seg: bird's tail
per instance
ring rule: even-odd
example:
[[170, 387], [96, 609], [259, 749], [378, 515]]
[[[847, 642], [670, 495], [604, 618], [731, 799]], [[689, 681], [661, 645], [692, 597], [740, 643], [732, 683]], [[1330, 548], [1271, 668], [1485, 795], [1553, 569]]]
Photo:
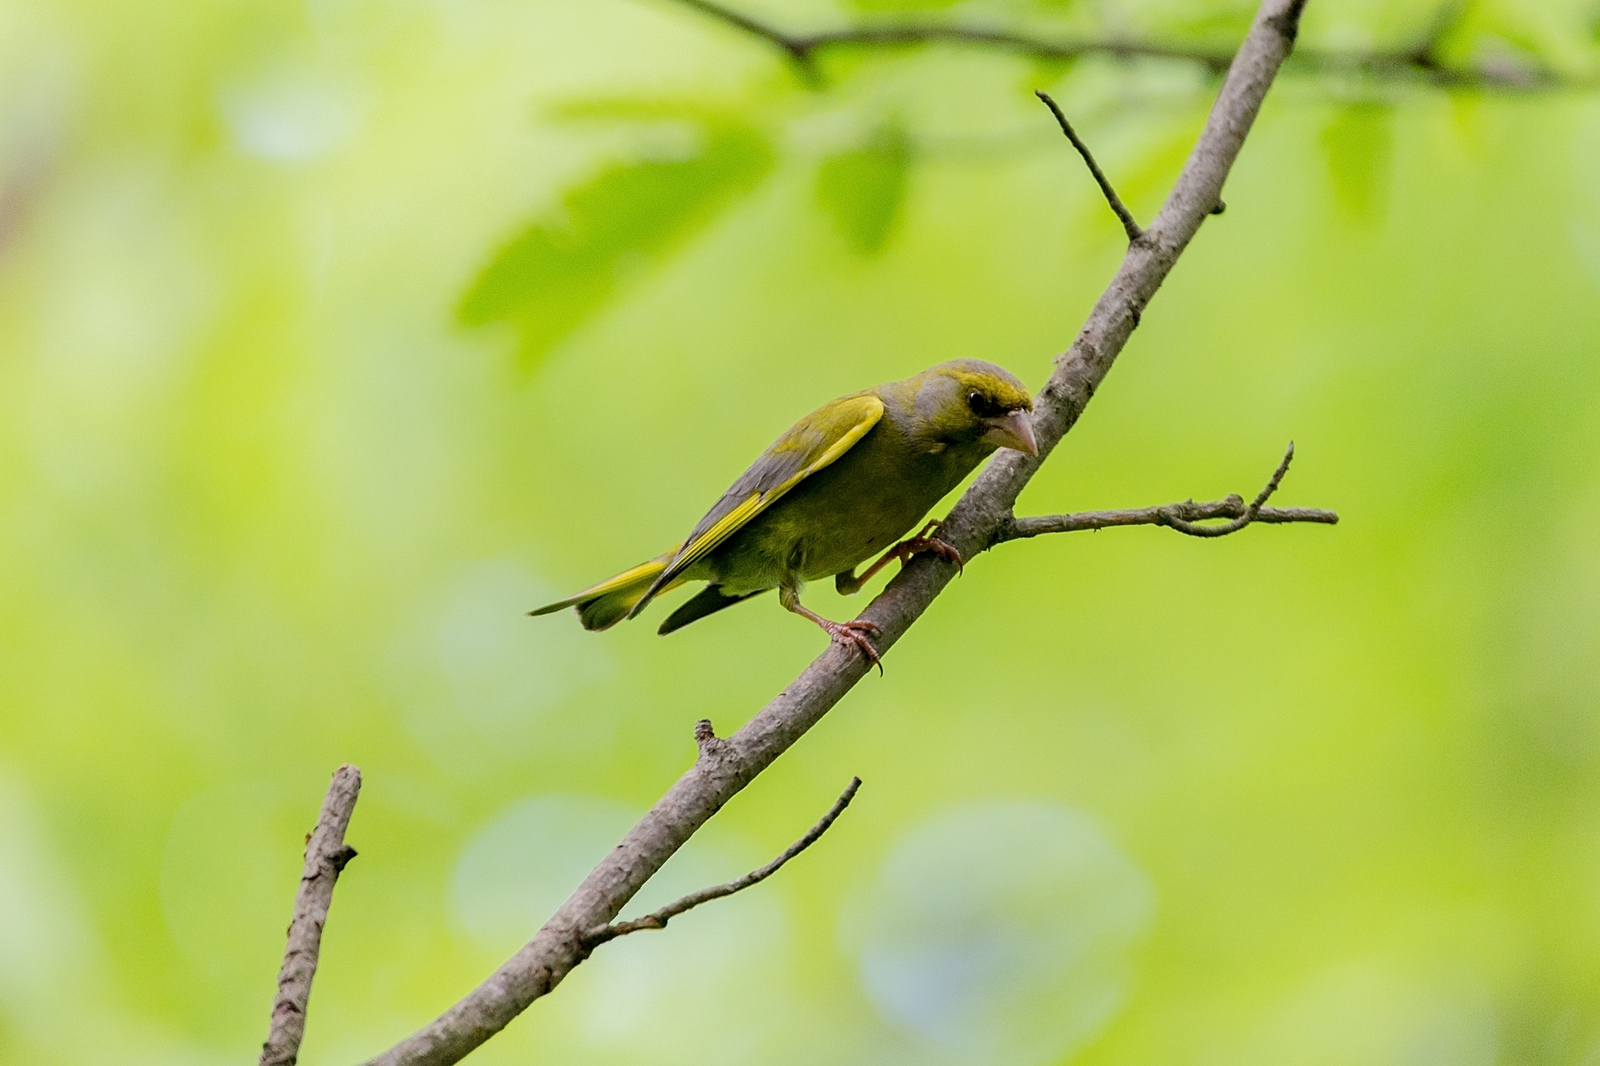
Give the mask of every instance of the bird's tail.
[[[533, 616], [548, 614], [575, 605], [584, 628], [593, 631], [604, 630], [622, 620], [654, 584], [679, 549], [675, 547], [662, 555], [647, 561], [575, 595], [529, 612]], [[657, 592], [680, 585], [684, 579], [679, 577]]]

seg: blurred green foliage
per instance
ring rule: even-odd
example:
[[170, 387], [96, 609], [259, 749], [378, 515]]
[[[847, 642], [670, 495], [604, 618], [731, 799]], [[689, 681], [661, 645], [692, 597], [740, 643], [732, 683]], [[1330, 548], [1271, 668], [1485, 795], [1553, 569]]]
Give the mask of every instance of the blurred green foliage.
[[1384, 104], [1369, 101], [1352, 104], [1340, 109], [1329, 122], [1323, 133], [1323, 144], [1327, 153], [1327, 167], [1336, 202], [1358, 222], [1375, 222], [1383, 208], [1391, 172], [1393, 150], [1390, 109]]
[[831, 217], [848, 245], [859, 253], [872, 256], [882, 250], [899, 218], [906, 194], [907, 175], [911, 164], [910, 142], [905, 130], [895, 124], [876, 132], [867, 143], [834, 154], [823, 160], [817, 174], [816, 191], [818, 202]]
[[555, 345], [604, 305], [628, 278], [683, 243], [765, 175], [772, 165], [772, 149], [760, 132], [736, 121], [712, 119], [691, 125], [680, 158], [615, 164], [565, 193], [559, 216], [534, 222], [497, 253], [468, 289], [458, 310], [461, 321], [472, 326], [508, 320], [518, 328], [523, 366], [531, 368]]
[[[821, 649], [815, 631], [760, 600], [659, 640], [649, 619], [599, 635], [520, 612], [673, 544], [766, 442], [819, 402], [959, 355], [994, 358], [1037, 387], [1116, 267], [1124, 236], [1031, 89], [1054, 94], [1142, 219], [1154, 212], [1206, 115], [1215, 84], [1188, 65], [1089, 58], [1065, 66], [950, 45], [821, 56], [815, 85], [769, 48], [672, 2], [324, 0], [292, 5], [11, 0], [0, 8], [0, 1063], [246, 1062], [263, 1035], [304, 835], [332, 768], [355, 761], [367, 774], [310, 1014], [306, 1064], [356, 1062], [434, 1016], [524, 942], [570, 887], [690, 762], [696, 718], [730, 733]], [[1291, 437], [1299, 453], [1280, 500], [1340, 509], [1338, 528], [1266, 528], [1203, 544], [1150, 528], [1040, 539], [976, 559], [875, 675], [697, 836], [636, 904], [638, 910], [763, 863], [812, 822], [854, 772], [867, 784], [827, 839], [758, 889], [603, 949], [475, 1063], [835, 1063], [1591, 1066], [1600, 1041], [1600, 547], [1600, 96], [1582, 93], [1445, 95], [1424, 87], [1292, 77], [1277, 85], [1213, 218], [1153, 303], [1105, 390], [1020, 501], [1025, 513], [1124, 506], [1255, 491]], [[796, 29], [905, 16], [1183, 41], [1236, 34], [1249, 5], [1195, 1], [750, 4]], [[1593, 68], [1590, 0], [1498, 0], [1468, 5], [1442, 53]], [[1436, 14], [1424, 0], [1311, 1], [1302, 40], [1331, 49], [1411, 43]], [[862, 606], [821, 587], [806, 602], [837, 618]]]

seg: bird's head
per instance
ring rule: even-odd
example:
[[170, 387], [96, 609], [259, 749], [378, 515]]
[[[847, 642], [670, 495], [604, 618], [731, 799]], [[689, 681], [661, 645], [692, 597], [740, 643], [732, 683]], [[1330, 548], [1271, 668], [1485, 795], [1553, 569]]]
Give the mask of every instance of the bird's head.
[[915, 403], [917, 414], [924, 420], [927, 434], [943, 444], [966, 444], [978, 442], [994, 447], [1008, 447], [1036, 456], [1038, 452], [1029, 417], [1033, 402], [1024, 384], [1000, 367], [982, 360], [964, 359], [938, 364], [910, 381], [916, 386]]

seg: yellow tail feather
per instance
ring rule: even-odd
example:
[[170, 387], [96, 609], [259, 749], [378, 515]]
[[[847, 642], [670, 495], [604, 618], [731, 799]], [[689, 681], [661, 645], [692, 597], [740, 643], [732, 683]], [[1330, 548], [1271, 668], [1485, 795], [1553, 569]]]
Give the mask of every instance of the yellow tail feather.
[[[604, 630], [623, 619], [651, 587], [678, 551], [676, 547], [662, 555], [647, 561], [575, 595], [529, 612], [533, 616], [549, 614], [567, 607], [575, 606], [584, 627], [589, 630]], [[680, 577], [657, 591], [664, 591], [683, 583]]]

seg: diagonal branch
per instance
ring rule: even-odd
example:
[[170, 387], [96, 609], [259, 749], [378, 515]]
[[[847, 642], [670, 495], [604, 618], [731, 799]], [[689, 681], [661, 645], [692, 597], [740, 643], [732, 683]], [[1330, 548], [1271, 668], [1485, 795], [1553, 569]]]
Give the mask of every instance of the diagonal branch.
[[669, 920], [704, 903], [729, 896], [760, 883], [814, 843], [829, 829], [853, 799], [862, 782], [855, 776], [826, 814], [803, 836], [768, 864], [731, 881], [695, 892], [638, 919], [601, 925], [583, 934], [584, 947], [589, 950], [618, 937], [642, 930], [656, 930], [665, 928]]
[[1049, 94], [1041, 90], [1036, 90], [1035, 94], [1051, 111], [1065, 135], [1080, 155], [1097, 183], [1111, 208], [1122, 223], [1129, 242], [1138, 241], [1143, 235], [1143, 231], [1130, 211], [1123, 202], [1097, 163], [1088, 147], [1077, 134], [1061, 109]]
[[[1218, 537], [1234, 533], [1253, 523], [1283, 524], [1298, 523], [1337, 524], [1339, 516], [1334, 511], [1310, 508], [1273, 508], [1264, 506], [1286, 473], [1293, 450], [1292, 442], [1283, 460], [1262, 492], [1248, 506], [1236, 493], [1222, 500], [1199, 503], [1191, 501], [1135, 509], [1038, 516], [1009, 520], [997, 531], [993, 544], [1048, 534], [1137, 525], [1164, 526], [1196, 537]], [[1217, 519], [1231, 519], [1223, 525], [1211, 526], [1196, 524]]]
[[[630, 898], [701, 826], [814, 725], [870, 671], [867, 660], [854, 649], [832, 644], [792, 682], [728, 740], [702, 744], [700, 758], [601, 861], [531, 940], [481, 984], [436, 1019], [370, 1061], [371, 1066], [447, 1066], [460, 1060], [560, 983], [584, 958], [584, 932], [613, 920]], [[1305, 0], [1263, 0], [1249, 33], [1232, 62], [1202, 134], [1166, 202], [1141, 239], [1130, 245], [1116, 274], [1036, 398], [1032, 427], [1040, 452], [1037, 458], [1006, 450], [992, 459], [941, 526], [940, 537], [968, 559], [992, 543], [1009, 518], [1019, 493], [1084, 410], [1138, 323], [1139, 317], [1220, 198], [1221, 191], [1279, 68], [1292, 50]], [[910, 561], [860, 616], [880, 628], [879, 650], [891, 649], [957, 573], [954, 564], [924, 554]]]
[[[1232, 56], [1216, 49], [1114, 37], [1054, 39], [1024, 32], [953, 24], [910, 22], [876, 24], [794, 34], [710, 0], [676, 0], [685, 5], [774, 45], [794, 61], [808, 80], [816, 81], [816, 53], [837, 47], [901, 47], [927, 43], [946, 43], [996, 49], [1045, 60], [1071, 60], [1095, 54], [1124, 60], [1151, 59], [1192, 63], [1218, 76], [1227, 70]], [[1568, 75], [1543, 66], [1523, 66], [1492, 60], [1473, 65], [1449, 66], [1440, 59], [1440, 44], [1459, 22], [1465, 3], [1451, 0], [1442, 7], [1416, 42], [1404, 47], [1366, 51], [1300, 49], [1288, 69], [1321, 75], [1360, 76], [1384, 81], [1419, 82], [1446, 89], [1482, 88], [1515, 91], [1591, 90], [1600, 87], [1600, 75]]]
[[271, 1017], [270, 1029], [259, 1060], [259, 1066], [294, 1066], [304, 1033], [309, 996], [319, 957], [321, 940], [335, 885], [342, 870], [358, 853], [343, 841], [362, 784], [359, 768], [348, 764], [340, 766], [331, 779], [314, 831], [307, 836], [304, 867], [296, 897]]

